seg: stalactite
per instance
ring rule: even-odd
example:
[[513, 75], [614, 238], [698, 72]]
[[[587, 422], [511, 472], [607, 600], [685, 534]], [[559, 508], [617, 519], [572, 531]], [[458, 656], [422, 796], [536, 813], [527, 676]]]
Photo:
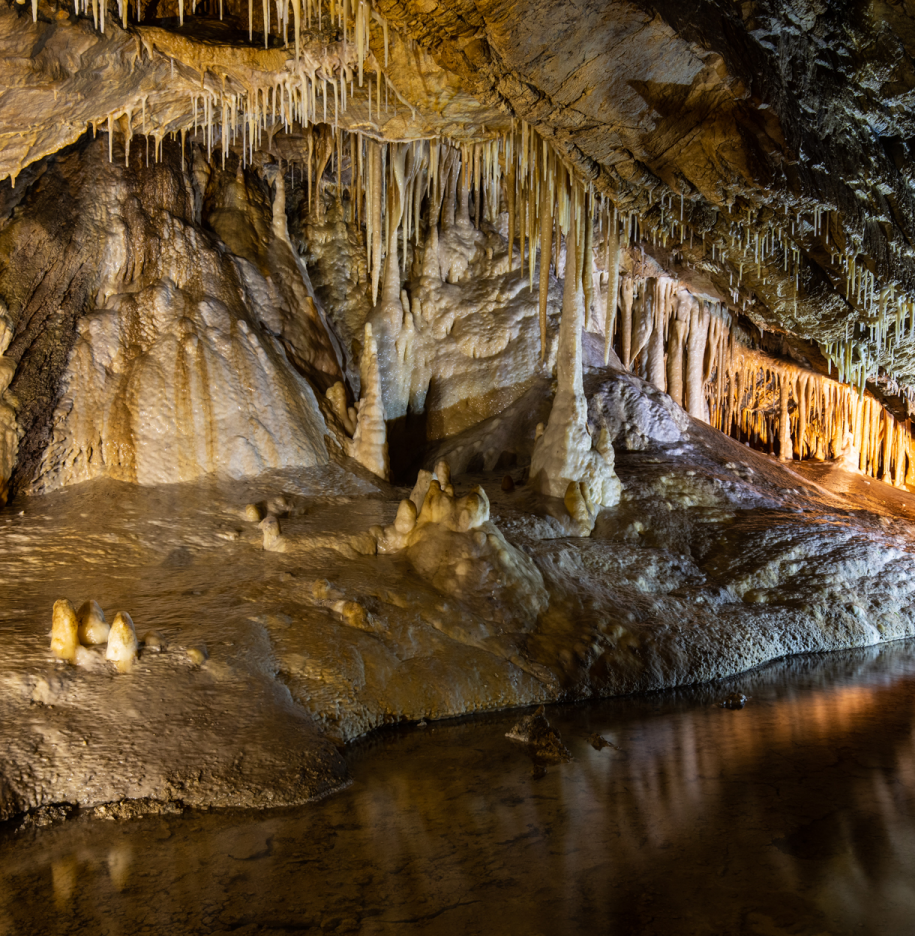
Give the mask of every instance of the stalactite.
[[591, 205], [593, 200], [589, 197], [583, 212], [584, 228], [584, 243], [582, 251], [582, 284], [585, 306], [585, 330], [591, 330], [591, 321], [594, 298], [593, 277], [594, 260], [593, 249], [593, 219], [591, 211]]
[[632, 361], [632, 319], [634, 288], [633, 277], [627, 273], [623, 278], [620, 294], [621, 316], [621, 339], [622, 361], [624, 367], [630, 370]]
[[689, 327], [690, 317], [691, 295], [687, 290], [683, 289], [678, 292], [673, 319], [670, 328], [668, 341], [667, 376], [668, 393], [678, 405], [684, 406], [683, 359]]
[[633, 317], [631, 355], [633, 362], [647, 346], [654, 327], [654, 291], [655, 279], [650, 279], [645, 281], [643, 288], [641, 289], [633, 306]]
[[666, 392], [667, 388], [666, 371], [664, 353], [664, 342], [667, 281], [656, 279], [652, 281], [651, 294], [650, 313], [652, 317], [652, 325], [647, 344], [647, 373], [649, 382], [662, 392]]
[[369, 181], [370, 185], [369, 202], [372, 230], [370, 254], [371, 264], [372, 304], [377, 304], [381, 267], [382, 245], [382, 209], [383, 189], [382, 182], [383, 176], [382, 153], [381, 146], [373, 141], [367, 141], [369, 157]]
[[607, 218], [607, 230], [605, 244], [605, 266], [608, 272], [608, 282], [604, 307], [604, 364], [608, 365], [614, 336], [617, 310], [619, 286], [619, 256], [620, 252], [618, 222], [616, 208], [612, 207]]
[[549, 288], [550, 260], [552, 242], [553, 220], [552, 202], [553, 198], [548, 186], [544, 184], [541, 189], [540, 222], [539, 313], [540, 339], [540, 352], [541, 362], [545, 361], [547, 342], [547, 305]]
[[691, 300], [689, 329], [687, 343], [687, 359], [685, 389], [686, 408], [688, 413], [695, 418], [708, 422], [708, 407], [704, 390], [704, 364], [707, 339], [711, 316], [704, 302], [699, 302], [693, 296]]

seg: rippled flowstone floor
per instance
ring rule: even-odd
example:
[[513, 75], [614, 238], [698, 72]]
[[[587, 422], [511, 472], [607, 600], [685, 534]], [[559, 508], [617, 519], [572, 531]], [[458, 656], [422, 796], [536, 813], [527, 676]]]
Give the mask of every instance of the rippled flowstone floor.
[[[574, 756], [571, 762], [540, 769], [522, 746], [504, 737], [521, 716], [515, 712], [382, 732], [347, 749], [353, 782], [347, 789], [317, 803], [282, 810], [196, 812], [126, 821], [75, 818], [46, 828], [7, 826], [0, 835], [0, 933], [463, 933], [546, 934], [580, 932], [728, 934], [910, 933], [915, 910], [915, 740], [915, 644], [911, 642], [783, 661], [715, 686], [547, 709], [548, 718]], [[749, 697], [745, 708], [733, 712], [716, 704], [734, 690]]]

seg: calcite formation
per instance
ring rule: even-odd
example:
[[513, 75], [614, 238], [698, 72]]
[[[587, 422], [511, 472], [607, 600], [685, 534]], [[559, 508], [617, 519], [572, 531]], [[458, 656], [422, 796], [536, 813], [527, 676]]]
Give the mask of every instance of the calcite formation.
[[[51, 803], [298, 804], [346, 781], [335, 745], [389, 723], [716, 680], [784, 654], [858, 646], [913, 635], [915, 269], [910, 62], [915, 22], [904, 5], [544, 0], [0, 3], [0, 629], [9, 629], [14, 650], [0, 658], [0, 819]], [[130, 616], [48, 595], [103, 597], [107, 607], [129, 608], [150, 629], [140, 642]]]
[[514, 624], [525, 629], [531, 627], [549, 603], [541, 574], [527, 556], [509, 543], [490, 519], [490, 502], [484, 490], [478, 486], [461, 498], [455, 497], [447, 461], [437, 464], [435, 474], [421, 473], [410, 499], [400, 501], [393, 525], [371, 530], [378, 553], [403, 553], [417, 573], [442, 593], [453, 596], [473, 608], [487, 620]]

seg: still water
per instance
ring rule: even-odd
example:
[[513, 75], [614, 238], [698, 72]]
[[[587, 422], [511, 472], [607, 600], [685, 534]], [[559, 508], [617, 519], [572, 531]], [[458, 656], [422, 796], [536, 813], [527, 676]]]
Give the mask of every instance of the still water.
[[[547, 715], [574, 756], [572, 762], [537, 770], [524, 747], [504, 737], [520, 715], [516, 712], [382, 732], [346, 751], [354, 783], [343, 791], [307, 807], [263, 812], [198, 812], [117, 822], [76, 818], [47, 828], [0, 831], [0, 935], [53, 933], [367, 933], [557, 934], [561, 933], [722, 934], [910, 934], [915, 928], [915, 647], [911, 643], [782, 661], [719, 686], [547, 709]], [[728, 711], [715, 703], [735, 689], [750, 697], [744, 710]], [[591, 742], [596, 732], [613, 744], [598, 750]]]

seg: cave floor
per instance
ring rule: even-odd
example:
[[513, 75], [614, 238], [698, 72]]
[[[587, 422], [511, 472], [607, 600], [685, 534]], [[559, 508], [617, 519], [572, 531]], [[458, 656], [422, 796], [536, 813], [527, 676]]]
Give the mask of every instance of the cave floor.
[[[346, 760], [354, 782], [345, 790], [309, 806], [266, 811], [214, 811], [106, 822], [85, 818], [0, 833], [0, 933], [385, 933], [546, 934], [576, 932], [719, 934], [910, 933], [915, 901], [910, 883], [915, 869], [915, 641], [889, 645], [782, 660], [715, 686], [551, 707], [547, 714], [575, 759], [539, 771], [523, 746], [504, 738], [520, 713], [500, 713], [384, 730], [349, 747]], [[749, 697], [745, 709], [730, 712], [716, 703], [733, 690]], [[588, 740], [598, 733], [613, 745], [598, 750]]]
[[[729, 678], [788, 654], [869, 646], [915, 634], [914, 496], [825, 466], [786, 467], [696, 423], [677, 442], [618, 454], [617, 468], [625, 489], [619, 506], [601, 512], [591, 538], [571, 537], [562, 528], [563, 505], [532, 494], [515, 468], [515, 490], [501, 490], [502, 472], [456, 477], [459, 495], [480, 482], [490, 494], [492, 521], [541, 579], [550, 604], [535, 618], [481, 589], [444, 593], [402, 553], [364, 554], [352, 547], [370, 527], [391, 524], [407, 489], [379, 482], [347, 460], [315, 468], [267, 472], [255, 478], [145, 487], [101, 479], [45, 495], [22, 498], [1, 511], [0, 652], [0, 820], [63, 803], [120, 815], [209, 807], [254, 808], [296, 806], [347, 785], [346, 745], [389, 724], [446, 718], [541, 703], [626, 695]], [[47, 646], [51, 605], [64, 595], [75, 603], [96, 599], [110, 617], [119, 610], [131, 613], [141, 640], [154, 631], [165, 651], [144, 647], [132, 672], [117, 675], [95, 651], [78, 667], [55, 662]], [[250, 503], [279, 515], [284, 552], [265, 551], [262, 528], [245, 517]]]

